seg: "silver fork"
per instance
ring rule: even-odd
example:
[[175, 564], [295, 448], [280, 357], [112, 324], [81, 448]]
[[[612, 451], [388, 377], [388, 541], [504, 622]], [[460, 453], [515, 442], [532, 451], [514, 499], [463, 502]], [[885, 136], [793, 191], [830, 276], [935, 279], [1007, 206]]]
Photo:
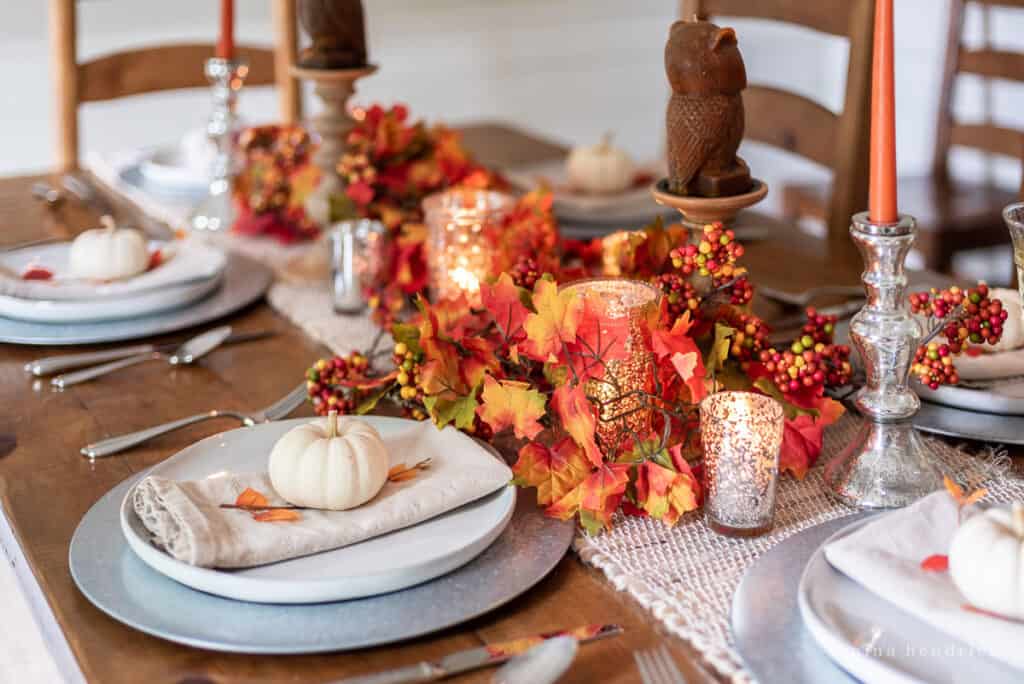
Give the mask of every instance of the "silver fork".
[[767, 298], [796, 307], [804, 307], [820, 297], [829, 295], [855, 297], [865, 297], [865, 292], [862, 285], [828, 285], [815, 287], [796, 293], [768, 287], [762, 285], [756, 288], [757, 293]]
[[634, 656], [642, 681], [646, 684], [686, 684], [686, 680], [677, 667], [668, 649], [663, 645], [658, 648], [635, 652]]
[[224, 417], [236, 419], [244, 426], [249, 427], [259, 423], [265, 423], [283, 418], [300, 406], [305, 401], [307, 394], [305, 381], [279, 400], [262, 410], [246, 414], [228, 410], [215, 410], [187, 417], [142, 430], [103, 440], [83, 447], [79, 452], [85, 457], [92, 459], [108, 456], [125, 450], [172, 431], [207, 420]]

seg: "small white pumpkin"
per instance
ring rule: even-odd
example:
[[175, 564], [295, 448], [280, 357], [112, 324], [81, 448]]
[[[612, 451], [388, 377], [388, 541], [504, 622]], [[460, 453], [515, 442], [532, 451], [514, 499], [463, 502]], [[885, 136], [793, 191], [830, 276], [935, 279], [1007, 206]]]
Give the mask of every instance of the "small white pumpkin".
[[72, 276], [78, 278], [101, 280], [114, 280], [130, 277], [143, 272], [147, 269], [150, 258], [145, 238], [137, 231], [129, 229], [119, 229], [110, 217], [104, 217], [104, 228], [88, 230], [77, 236], [70, 247], [69, 268]]
[[1024, 619], [1024, 504], [1015, 503], [1011, 509], [993, 508], [974, 516], [963, 523], [954, 536], [949, 552], [949, 569], [952, 580], [963, 595], [973, 606], [1015, 619]]
[[632, 185], [635, 173], [635, 166], [630, 156], [623, 150], [612, 145], [610, 133], [598, 145], [576, 147], [571, 150], [567, 162], [567, 173], [570, 186], [589, 194], [610, 194], [624, 191]]
[[990, 292], [990, 297], [1000, 300], [1008, 315], [1007, 319], [1003, 324], [1003, 331], [1000, 341], [993, 345], [986, 344], [973, 346], [977, 346], [983, 350], [993, 352], [1011, 351], [1024, 346], [1024, 322], [1022, 322], [1022, 301], [1019, 291], [1005, 288], [993, 288]]
[[293, 505], [318, 509], [343, 510], [359, 506], [373, 498], [385, 484], [389, 469], [389, 459], [387, 450], [378, 432], [366, 422], [352, 417], [339, 418], [333, 410], [326, 419], [315, 420], [292, 429], [275, 444], [269, 457], [269, 474], [272, 485], [279, 495]]

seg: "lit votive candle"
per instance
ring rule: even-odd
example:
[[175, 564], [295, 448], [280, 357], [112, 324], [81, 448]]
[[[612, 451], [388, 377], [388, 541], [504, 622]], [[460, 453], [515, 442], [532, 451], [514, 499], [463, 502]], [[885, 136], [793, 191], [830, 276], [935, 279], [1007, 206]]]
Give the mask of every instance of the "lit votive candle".
[[705, 511], [706, 523], [716, 532], [730, 536], [755, 536], [765, 533], [772, 528], [779, 464], [779, 455], [783, 437], [784, 417], [782, 406], [771, 397], [750, 392], [729, 391], [709, 395], [700, 405], [701, 438], [705, 454], [704, 467], [706, 492]]
[[495, 247], [492, 233], [515, 201], [511, 196], [493, 191], [465, 189], [455, 189], [427, 196], [422, 202], [427, 230], [427, 254], [430, 290], [433, 301], [458, 298], [463, 293], [472, 304], [479, 304], [479, 286], [491, 275]]
[[645, 405], [644, 397], [639, 393], [653, 391], [654, 367], [652, 361], [651, 328], [658, 315], [660, 291], [648, 283], [626, 279], [606, 278], [594, 278], [566, 284], [564, 290], [578, 293], [597, 314], [604, 346], [620, 338], [624, 347], [623, 358], [605, 362], [603, 376], [586, 381], [585, 393], [601, 402], [596, 432], [602, 446], [606, 448], [634, 435], [646, 437], [651, 427], [652, 410]]

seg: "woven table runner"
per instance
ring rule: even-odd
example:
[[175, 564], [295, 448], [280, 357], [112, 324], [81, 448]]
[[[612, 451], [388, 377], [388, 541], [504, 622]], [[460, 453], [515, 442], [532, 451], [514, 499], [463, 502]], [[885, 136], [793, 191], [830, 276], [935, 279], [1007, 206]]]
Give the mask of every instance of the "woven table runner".
[[[759, 556], [798, 531], [856, 512], [829, 497], [820, 465], [811, 470], [802, 481], [786, 475], [780, 479], [773, 531], [759, 538], [733, 539], [716, 534], [705, 525], [699, 512], [687, 515], [673, 529], [653, 519], [617, 515], [612, 530], [593, 537], [579, 532], [573, 546], [584, 561], [602, 570], [617, 590], [626, 591], [676, 635], [688, 641], [718, 673], [737, 682], [754, 681], [735, 648], [730, 626], [732, 601], [743, 574]], [[925, 438], [943, 472], [973, 489], [983, 484], [989, 490], [988, 501], [1024, 500], [1024, 481], [1012, 474], [1008, 456], [993, 449], [976, 456], [935, 439]], [[818, 464], [823, 464], [853, 438], [862, 419], [848, 415], [826, 430], [824, 449]]]

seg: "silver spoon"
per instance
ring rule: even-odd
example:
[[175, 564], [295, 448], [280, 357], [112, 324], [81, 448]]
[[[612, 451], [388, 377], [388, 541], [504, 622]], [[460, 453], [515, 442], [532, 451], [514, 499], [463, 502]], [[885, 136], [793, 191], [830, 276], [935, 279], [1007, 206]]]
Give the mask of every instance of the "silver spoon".
[[231, 326], [220, 326], [189, 339], [168, 356], [160, 352], [151, 352], [140, 354], [116, 361], [57, 376], [51, 379], [51, 385], [61, 389], [93, 379], [121, 369], [147, 361], [165, 358], [172, 365], [190, 365], [218, 347], [232, 334]]
[[578, 650], [578, 640], [570, 636], [563, 636], [549, 639], [512, 659], [506, 664], [496, 671], [492, 680], [493, 684], [553, 684], [568, 670], [575, 658]]

